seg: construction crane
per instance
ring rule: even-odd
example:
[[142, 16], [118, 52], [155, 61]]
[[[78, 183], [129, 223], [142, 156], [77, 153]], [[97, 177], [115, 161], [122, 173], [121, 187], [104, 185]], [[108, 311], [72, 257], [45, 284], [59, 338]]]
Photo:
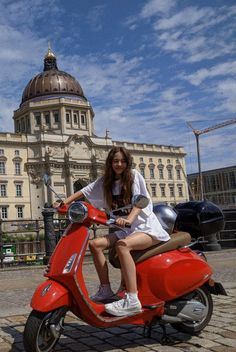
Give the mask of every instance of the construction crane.
[[197, 129], [194, 129], [191, 123], [192, 122], [187, 122], [188, 125], [192, 130], [194, 134], [196, 139], [197, 151], [198, 164], [199, 182], [199, 187], [201, 200], [205, 199], [204, 198], [203, 191], [203, 181], [201, 167], [200, 155], [199, 140], [199, 136], [202, 134], [204, 134], [212, 131], [216, 129], [222, 128], [232, 124], [236, 123], [236, 118], [225, 121], [225, 122], [217, 124], [201, 130]]

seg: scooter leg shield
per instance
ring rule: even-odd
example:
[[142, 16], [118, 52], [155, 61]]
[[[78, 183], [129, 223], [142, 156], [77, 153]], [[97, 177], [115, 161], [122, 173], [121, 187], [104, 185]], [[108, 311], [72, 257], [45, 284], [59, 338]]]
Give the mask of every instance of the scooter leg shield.
[[36, 310], [42, 312], [52, 311], [53, 310], [63, 306], [69, 306], [70, 304], [69, 293], [67, 289], [59, 283], [49, 279], [39, 285], [35, 291], [31, 301], [31, 307]]

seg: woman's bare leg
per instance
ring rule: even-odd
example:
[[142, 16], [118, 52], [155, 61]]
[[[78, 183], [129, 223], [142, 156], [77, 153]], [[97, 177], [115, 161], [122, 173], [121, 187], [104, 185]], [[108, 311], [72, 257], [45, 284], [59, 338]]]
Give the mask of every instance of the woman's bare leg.
[[109, 284], [109, 278], [108, 267], [105, 256], [103, 252], [104, 250], [113, 246], [114, 246], [117, 241], [117, 238], [115, 234], [111, 234], [103, 237], [99, 237], [89, 241], [89, 246], [93, 259], [96, 270], [101, 284], [103, 285], [105, 284]]
[[135, 293], [137, 292], [136, 269], [135, 264], [132, 257], [130, 253], [131, 250], [141, 250], [146, 249], [156, 244], [160, 243], [160, 241], [154, 239], [150, 236], [144, 233], [135, 233], [129, 236], [124, 239], [117, 241], [116, 246], [117, 253], [119, 257], [122, 273], [125, 283], [127, 292], [131, 293]]

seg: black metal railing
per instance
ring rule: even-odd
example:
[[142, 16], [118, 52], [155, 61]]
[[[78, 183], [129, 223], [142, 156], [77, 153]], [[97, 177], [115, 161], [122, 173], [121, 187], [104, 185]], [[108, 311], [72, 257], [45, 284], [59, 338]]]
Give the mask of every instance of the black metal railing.
[[[56, 218], [50, 208], [45, 207], [43, 215], [45, 220], [16, 220], [12, 221], [0, 219], [0, 268], [11, 266], [41, 264], [47, 264], [48, 261], [55, 247], [68, 223], [67, 218]], [[236, 209], [227, 209], [223, 211], [225, 218], [225, 228], [221, 232], [216, 234], [216, 238], [222, 249], [229, 248], [236, 248]], [[90, 237], [93, 238], [108, 233], [107, 227], [94, 225], [90, 229]], [[203, 238], [203, 245], [208, 243], [208, 238]], [[89, 251], [86, 252], [89, 256]]]

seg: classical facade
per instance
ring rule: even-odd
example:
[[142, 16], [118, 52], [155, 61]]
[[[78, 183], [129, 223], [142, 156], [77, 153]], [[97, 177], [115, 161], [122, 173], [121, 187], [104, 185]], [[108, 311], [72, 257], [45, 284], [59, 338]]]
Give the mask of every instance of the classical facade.
[[40, 219], [43, 205], [47, 202], [52, 203], [56, 197], [44, 185], [42, 179], [44, 173], [50, 174], [52, 178], [52, 185], [57, 193], [62, 197], [67, 196], [101, 175], [108, 150], [114, 145], [125, 146], [131, 153], [133, 157], [133, 166], [139, 170], [145, 178], [149, 190], [154, 202], [164, 202], [168, 204], [188, 201], [188, 192], [184, 158], [185, 153], [182, 147], [114, 141], [106, 134], [105, 138], [96, 136], [94, 130], [94, 114], [92, 106], [85, 96], [79, 82], [69, 74], [58, 69], [56, 57], [49, 47], [44, 59], [44, 70], [30, 80], [23, 92], [20, 106], [14, 113], [14, 133], [0, 133], [0, 215], [2, 219]]
[[[236, 208], [236, 166], [226, 167], [217, 169], [209, 170], [202, 172], [203, 190], [204, 198], [209, 200], [216, 204], [225, 209], [230, 208]], [[195, 199], [199, 199], [199, 177], [198, 173], [188, 175], [189, 184], [192, 190], [192, 194]]]

